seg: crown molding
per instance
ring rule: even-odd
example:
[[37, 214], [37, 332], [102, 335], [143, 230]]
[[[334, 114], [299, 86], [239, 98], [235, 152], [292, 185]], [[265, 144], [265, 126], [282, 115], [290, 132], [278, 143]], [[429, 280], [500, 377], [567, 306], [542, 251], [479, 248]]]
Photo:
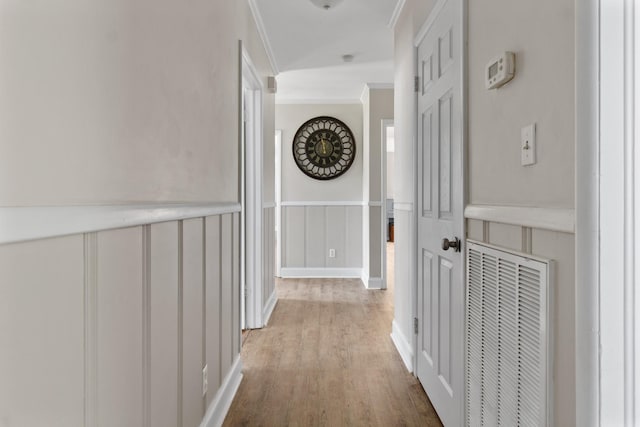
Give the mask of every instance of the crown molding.
[[248, 3], [257, 28], [258, 33], [263, 43], [271, 68], [274, 75], [279, 75], [279, 70], [272, 47], [267, 34], [261, 14], [255, 0], [248, 0]]
[[301, 104], [304, 105], [326, 105], [361, 104], [361, 101], [358, 99], [350, 99], [346, 98], [342, 99], [333, 99], [329, 98], [325, 99], [315, 98], [317, 99], [309, 98], [294, 98], [290, 99], [286, 98], [280, 98], [276, 95], [275, 103], [278, 105], [296, 104], [297, 105]]
[[391, 17], [387, 25], [389, 29], [394, 29], [396, 24], [403, 9], [406, 3], [406, 0], [398, 0], [398, 1], [393, 12]]

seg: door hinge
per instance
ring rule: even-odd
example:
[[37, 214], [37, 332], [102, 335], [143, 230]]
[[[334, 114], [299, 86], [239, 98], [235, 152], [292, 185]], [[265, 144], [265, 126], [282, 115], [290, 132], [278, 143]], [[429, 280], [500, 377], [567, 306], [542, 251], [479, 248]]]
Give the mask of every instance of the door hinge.
[[414, 334], [416, 334], [417, 335], [419, 331], [418, 320], [418, 318], [416, 317], [414, 317]]
[[419, 92], [419, 88], [420, 84], [419, 85], [420, 80], [419, 76], [415, 76], [414, 79], [414, 90], [415, 92]]

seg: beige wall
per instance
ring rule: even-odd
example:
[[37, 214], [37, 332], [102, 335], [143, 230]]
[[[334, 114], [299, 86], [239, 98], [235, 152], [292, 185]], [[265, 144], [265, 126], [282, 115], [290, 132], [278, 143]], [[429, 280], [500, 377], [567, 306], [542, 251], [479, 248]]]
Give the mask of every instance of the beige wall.
[[[509, 4], [492, 0], [482, 3], [468, 2], [468, 157], [468, 197], [471, 204], [535, 206], [549, 208], [574, 208], [574, 110], [574, 1], [567, 0]], [[574, 235], [492, 222], [468, 221], [468, 237], [555, 260], [554, 310], [552, 314], [554, 343], [554, 425], [575, 425], [574, 320], [575, 279], [574, 274]], [[414, 153], [413, 143], [415, 124], [413, 82], [413, 38], [426, 18], [434, 2], [408, 0], [395, 28], [395, 61], [396, 203], [408, 203], [396, 218], [396, 253], [409, 255], [413, 246]], [[414, 297], [413, 260], [404, 260], [396, 256], [395, 323], [410, 344], [414, 346], [411, 325]], [[505, 50], [516, 51], [516, 78], [501, 89], [488, 91], [483, 87], [483, 69], [488, 60]], [[527, 168], [520, 166], [519, 140], [521, 126], [537, 123], [538, 164]]]
[[[282, 131], [281, 163], [282, 167], [282, 202], [300, 202], [298, 206], [282, 206], [282, 259], [283, 275], [293, 274], [291, 268], [308, 272], [312, 269], [321, 269], [325, 273], [309, 273], [307, 274], [354, 274], [353, 270], [362, 269], [362, 208], [359, 204], [362, 200], [363, 158], [365, 150], [365, 140], [363, 136], [363, 113], [361, 104], [276, 104], [275, 127]], [[326, 181], [312, 179], [299, 170], [292, 156], [292, 141], [299, 127], [308, 120], [318, 116], [332, 116], [342, 121], [352, 130], [356, 143], [356, 157], [351, 167], [340, 177]], [[335, 258], [328, 257], [329, 249], [335, 249]], [[349, 273], [345, 269], [352, 269]], [[327, 273], [330, 269], [334, 273]]]
[[[261, 75], [272, 74], [246, 2], [200, 2], [189, 7], [167, 0], [116, 0], [102, 3], [70, 0], [63, 4], [2, 1], [0, 12], [0, 63], [12, 65], [0, 69], [0, 206], [120, 203], [138, 201], [236, 201], [238, 192], [238, 40], [243, 39]], [[265, 147], [273, 146], [273, 96], [266, 96], [265, 121]], [[265, 194], [273, 199], [272, 184], [267, 182]]]
[[[481, 2], [469, 2], [469, 61], [468, 65], [469, 87], [469, 198], [472, 203], [574, 208], [574, 0], [548, 0], [532, 3], [491, 1]], [[485, 65], [493, 57], [507, 50], [516, 53], [516, 74], [514, 79], [499, 90], [485, 90], [483, 75]], [[537, 140], [537, 164], [531, 167], [521, 167], [520, 162], [520, 127], [536, 122]]]
[[[361, 104], [299, 104], [277, 104], [275, 108], [275, 125], [276, 129], [282, 130], [282, 201], [362, 201], [362, 178], [364, 145], [362, 120], [363, 116]], [[354, 135], [356, 146], [356, 158], [347, 172], [337, 178], [326, 181], [316, 180], [305, 175], [297, 166], [292, 155], [292, 141], [299, 127], [308, 120], [318, 116], [332, 116], [344, 122], [351, 130]]]
[[[272, 72], [246, 1], [181, 3], [165, 0], [115, 0], [107, 2], [66, 1], [61, 4], [0, 0], [0, 65], [0, 89], [0, 206], [122, 204], [165, 201], [238, 201], [240, 58], [238, 40], [242, 40], [264, 83]], [[240, 213], [226, 214], [0, 246], [0, 341], [13, 343], [0, 353], [0, 424], [23, 425], [143, 425], [177, 425], [198, 425], [222, 389], [240, 352]], [[274, 95], [264, 94], [265, 202], [273, 201]], [[203, 365], [208, 365], [208, 393], [202, 396]]]

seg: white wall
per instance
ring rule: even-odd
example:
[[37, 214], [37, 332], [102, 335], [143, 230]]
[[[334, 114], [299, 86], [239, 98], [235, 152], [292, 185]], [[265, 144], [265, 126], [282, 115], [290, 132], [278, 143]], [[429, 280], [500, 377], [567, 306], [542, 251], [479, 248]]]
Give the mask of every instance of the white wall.
[[[168, 0], [115, 0], [104, 3], [70, 0], [61, 5], [46, 2], [31, 4], [2, 0], [0, 10], [0, 63], [7, 64], [0, 72], [0, 206], [121, 203], [136, 201], [236, 201], [238, 192], [238, 39], [244, 40], [259, 71], [267, 77], [269, 65], [246, 2], [201, 2], [190, 7]], [[267, 145], [273, 146], [273, 107], [265, 107], [265, 134]], [[271, 195], [272, 185], [266, 185], [266, 194]], [[272, 94], [266, 98], [267, 104], [274, 102]]]
[[[275, 112], [275, 126], [282, 131], [282, 201], [362, 201], [363, 133], [362, 119], [363, 115], [361, 104], [332, 104], [328, 105], [320, 104], [313, 105], [301, 104], [277, 104]], [[307, 176], [297, 167], [292, 154], [292, 142], [296, 132], [301, 125], [308, 120], [318, 116], [332, 116], [342, 121], [352, 130], [356, 143], [356, 157], [349, 170], [337, 178], [326, 181], [316, 180]]]
[[[55, 5], [46, 2], [28, 3], [0, 0], [0, 63], [12, 65], [0, 67], [0, 206], [87, 205], [169, 202], [239, 201], [240, 57], [238, 40], [242, 40], [265, 85], [272, 71], [247, 2], [199, 2], [188, 6], [168, 0], [116, 0], [102, 3], [71, 0]], [[81, 424], [130, 425], [177, 425], [179, 415], [185, 425], [199, 425], [207, 409], [224, 410], [215, 399], [240, 354], [239, 281], [239, 213], [210, 217], [22, 243], [1, 245], [0, 291], [5, 309], [0, 310], [0, 338], [12, 344], [0, 354], [0, 423], [19, 425], [77, 425]], [[274, 95], [264, 94], [265, 201], [273, 202]], [[202, 398], [202, 364], [209, 363], [209, 393]]]
[[394, 181], [395, 177], [395, 152], [387, 152], [387, 179], [386, 194], [387, 198], [392, 199], [394, 198], [394, 191], [395, 185]]
[[[574, 0], [548, 0], [534, 4], [508, 3], [493, 0], [482, 5], [469, 1], [469, 139], [468, 143], [469, 165], [469, 201], [473, 204], [514, 205], [574, 209], [575, 185], [574, 173], [575, 157], [575, 112], [574, 89], [575, 75]], [[556, 260], [553, 321], [554, 347], [554, 400], [556, 425], [575, 425], [575, 322], [574, 318], [575, 278], [575, 244], [573, 235], [523, 227], [512, 228], [490, 224], [488, 240], [513, 249]], [[500, 89], [488, 92], [484, 87], [482, 70], [488, 60], [504, 49], [516, 52], [516, 78]], [[521, 127], [535, 122], [537, 135], [537, 164], [531, 167], [520, 167], [519, 135]], [[522, 247], [523, 232], [531, 233], [531, 248]]]
[[[533, 4], [505, 3], [492, 0], [484, 3], [468, 2], [468, 99], [469, 103], [468, 150], [468, 197], [471, 204], [532, 206], [553, 209], [574, 209], [574, 44], [574, 2], [569, 0], [537, 2]], [[414, 349], [414, 337], [411, 324], [415, 300], [415, 260], [403, 259], [403, 254], [413, 254], [415, 170], [414, 144], [413, 39], [435, 2], [407, 1], [395, 28], [395, 44], [396, 220], [396, 258], [394, 340], [399, 338]], [[556, 425], [575, 425], [574, 324], [574, 235], [517, 225], [506, 225], [490, 221], [468, 221], [468, 237], [556, 260], [553, 321], [554, 349], [554, 420]], [[506, 50], [516, 51], [516, 78], [501, 89], [487, 92], [482, 79], [484, 66], [490, 58]], [[536, 122], [538, 134], [538, 164], [527, 168], [520, 167], [519, 140], [521, 127]]]
[[[362, 104], [338, 104], [324, 105], [276, 104], [275, 127], [282, 130], [282, 229], [282, 276], [316, 275], [341, 275], [354, 276], [362, 267], [362, 183], [364, 143], [362, 117]], [[312, 179], [299, 170], [292, 156], [292, 141], [298, 128], [306, 121], [316, 116], [332, 116], [344, 122], [353, 132], [356, 143], [356, 157], [350, 169], [338, 178], [326, 181]], [[329, 258], [329, 249], [336, 249], [336, 258]]]

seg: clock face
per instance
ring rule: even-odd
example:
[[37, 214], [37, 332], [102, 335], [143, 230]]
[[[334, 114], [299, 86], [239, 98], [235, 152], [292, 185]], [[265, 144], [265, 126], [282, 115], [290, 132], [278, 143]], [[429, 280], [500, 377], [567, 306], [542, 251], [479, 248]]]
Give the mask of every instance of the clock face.
[[355, 140], [351, 131], [343, 122], [335, 118], [322, 116], [314, 118], [304, 123], [296, 132], [293, 142], [293, 155], [296, 163], [302, 172], [315, 179], [326, 180], [335, 178], [346, 172], [354, 161], [355, 155]]

